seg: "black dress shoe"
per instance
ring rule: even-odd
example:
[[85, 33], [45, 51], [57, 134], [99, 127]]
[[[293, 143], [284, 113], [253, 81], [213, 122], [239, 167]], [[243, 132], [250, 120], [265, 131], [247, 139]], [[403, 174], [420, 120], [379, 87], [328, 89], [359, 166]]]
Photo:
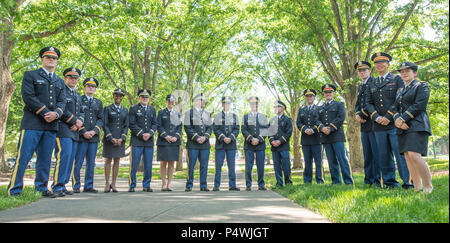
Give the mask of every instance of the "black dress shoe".
[[153, 191], [150, 187], [146, 187], [142, 189], [144, 190], [142, 191], [147, 192], [153, 192]]
[[172, 189], [171, 188], [167, 188], [166, 191], [172, 191]]
[[188, 192], [192, 191], [192, 188], [186, 188], [185, 191]]
[[207, 188], [200, 188], [200, 191], [204, 191], [208, 192], [211, 191]]
[[76, 193], [80, 193], [80, 189], [73, 189], [73, 192]]
[[63, 189], [64, 194], [67, 195], [73, 195], [73, 192], [71, 191], [69, 191], [65, 189], [64, 191]]
[[133, 188], [129, 188], [128, 192], [135, 192], [135, 189]]
[[57, 191], [59, 192], [55, 192], [53, 193], [55, 197], [64, 197], [65, 195], [66, 194], [62, 191]]
[[220, 191], [220, 188], [218, 187], [213, 187], [213, 191]]
[[54, 198], [56, 197], [53, 193], [48, 190], [46, 191], [41, 192], [43, 197]]
[[251, 187], [246, 187], [246, 191], [251, 191]]
[[231, 187], [230, 186], [229, 191], [240, 191], [240, 188], [235, 187]]
[[268, 189], [264, 186], [262, 187], [258, 187], [258, 190], [264, 190], [264, 191]]
[[92, 188], [90, 189], [84, 189], [83, 192], [92, 193], [97, 193], [98, 191], [96, 189]]

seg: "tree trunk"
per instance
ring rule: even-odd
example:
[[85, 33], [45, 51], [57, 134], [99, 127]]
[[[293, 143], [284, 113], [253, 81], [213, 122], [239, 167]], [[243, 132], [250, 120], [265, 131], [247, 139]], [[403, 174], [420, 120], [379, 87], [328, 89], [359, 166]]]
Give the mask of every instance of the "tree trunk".
[[160, 55], [162, 47], [160, 44], [156, 49], [154, 61], [153, 73], [152, 82], [152, 94], [155, 94], [156, 90], [156, 86], [158, 70], [159, 65]]
[[353, 94], [357, 94], [357, 84], [349, 84], [350, 92], [344, 94], [346, 109], [347, 131], [346, 133], [347, 141], [349, 147], [349, 158], [352, 169], [364, 169], [364, 163], [362, 147], [361, 141], [360, 124], [354, 119], [355, 115], [355, 108], [356, 100], [357, 96]]
[[12, 31], [9, 24], [3, 20], [1, 25], [6, 29], [2, 32], [0, 32], [0, 98], [0, 118], [0, 170], [5, 172], [8, 168], [4, 155], [4, 148], [6, 131], [6, 127], [8, 115], [9, 105], [13, 93], [15, 89], [15, 84], [12, 78], [10, 70], [10, 63], [12, 50], [13, 46], [12, 38]]
[[179, 147], [179, 158], [177, 162], [176, 163], [176, 171], [182, 171], [183, 169], [183, 154], [184, 156], [183, 141]]
[[293, 146], [294, 154], [293, 169], [301, 169], [303, 168], [303, 164], [301, 162], [302, 152], [301, 154], [300, 139], [300, 134], [299, 129], [296, 128], [296, 120], [298, 115], [298, 111], [300, 107], [300, 104], [295, 104], [294, 108], [291, 111], [292, 116], [293, 134]]
[[144, 53], [143, 71], [143, 75], [142, 88], [145, 89], [150, 89], [150, 77], [151, 57], [151, 47], [146, 45]]

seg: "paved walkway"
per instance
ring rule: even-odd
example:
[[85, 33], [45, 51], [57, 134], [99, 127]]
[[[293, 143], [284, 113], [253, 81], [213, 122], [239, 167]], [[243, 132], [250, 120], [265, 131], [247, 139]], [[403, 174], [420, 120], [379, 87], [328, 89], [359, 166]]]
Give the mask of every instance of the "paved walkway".
[[[142, 192], [141, 182], [139, 182], [135, 193], [128, 193], [128, 180], [119, 178], [116, 186], [120, 193], [103, 193], [104, 179], [103, 175], [95, 175], [95, 185], [99, 193], [81, 193], [54, 199], [45, 198], [30, 204], [8, 210], [0, 211], [0, 222], [134, 222], [177, 223], [275, 223], [280, 222], [293, 223], [330, 222], [325, 218], [300, 206], [272, 191], [258, 191], [255, 184], [251, 191], [245, 191], [244, 176], [237, 165], [237, 181], [241, 191], [228, 191], [227, 173], [222, 173], [222, 186], [220, 192], [199, 192], [199, 179], [195, 178], [193, 192], [184, 192], [185, 180], [174, 180], [172, 186], [173, 192], [160, 192], [161, 180], [153, 180], [151, 186], [155, 192], [150, 193]], [[212, 190], [213, 176], [208, 174], [208, 185]]]

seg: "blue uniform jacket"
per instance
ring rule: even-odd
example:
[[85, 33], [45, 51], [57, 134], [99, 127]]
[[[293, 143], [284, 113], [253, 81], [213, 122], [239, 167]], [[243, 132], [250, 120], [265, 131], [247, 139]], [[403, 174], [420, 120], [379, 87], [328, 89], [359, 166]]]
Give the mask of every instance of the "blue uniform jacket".
[[64, 112], [66, 103], [64, 89], [65, 84], [63, 80], [54, 74], [51, 80], [43, 69], [41, 67], [40, 69], [31, 71], [26, 71], [23, 78], [21, 92], [23, 100], [25, 104], [24, 109], [24, 114], [21, 123], [20, 130], [58, 131], [59, 124], [57, 119], [50, 123], [47, 123], [44, 119], [45, 113], [52, 111], [57, 112], [60, 118]]
[[[100, 141], [99, 137], [101, 129], [103, 126], [103, 105], [101, 100], [94, 98], [90, 101], [88, 101], [88, 97], [84, 94], [81, 98], [82, 102], [82, 107], [84, 114], [84, 124], [82, 128], [80, 128], [80, 142], [97, 143]], [[83, 134], [94, 129], [96, 133], [91, 139], [84, 139]]]
[[[319, 119], [319, 106], [313, 104], [311, 110], [308, 110], [308, 106], [305, 106], [299, 109], [296, 123], [297, 127], [301, 133], [301, 145], [321, 145], [321, 134], [319, 130], [321, 123]], [[306, 129], [311, 129], [314, 133], [311, 135], [306, 134]]]
[[75, 90], [71, 90], [66, 84], [64, 90], [65, 94], [66, 104], [64, 112], [60, 119], [59, 124], [59, 130], [56, 137], [63, 138], [68, 137], [75, 141], [79, 141], [79, 134], [78, 130], [76, 131], [71, 131], [70, 128], [75, 124], [77, 119], [84, 122], [84, 112], [82, 108], [82, 104], [81, 97]]
[[[129, 117], [129, 127], [131, 131], [131, 135], [130, 144], [131, 146], [148, 147], [154, 147], [154, 136], [158, 128], [158, 126], [155, 107], [148, 105], [146, 111], [140, 103], [130, 108]], [[152, 136], [146, 141], [143, 140], [143, 133], [150, 133]]]
[[322, 130], [322, 127], [330, 127], [331, 133], [328, 135], [322, 133], [321, 140], [323, 144], [327, 144], [339, 142], [345, 142], [345, 136], [343, 128], [343, 124], [346, 116], [346, 112], [344, 103], [334, 100], [330, 103], [326, 103], [319, 108], [319, 119], [321, 123], [318, 130]]

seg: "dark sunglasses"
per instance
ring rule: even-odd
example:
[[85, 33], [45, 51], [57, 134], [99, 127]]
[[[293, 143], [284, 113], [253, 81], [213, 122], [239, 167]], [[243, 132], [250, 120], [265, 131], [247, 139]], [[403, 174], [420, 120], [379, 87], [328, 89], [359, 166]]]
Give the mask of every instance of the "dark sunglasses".
[[75, 75], [68, 75], [64, 76], [67, 77], [75, 79], [79, 79], [79, 76]]

